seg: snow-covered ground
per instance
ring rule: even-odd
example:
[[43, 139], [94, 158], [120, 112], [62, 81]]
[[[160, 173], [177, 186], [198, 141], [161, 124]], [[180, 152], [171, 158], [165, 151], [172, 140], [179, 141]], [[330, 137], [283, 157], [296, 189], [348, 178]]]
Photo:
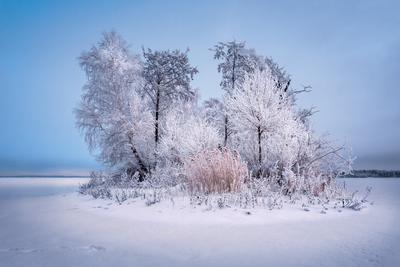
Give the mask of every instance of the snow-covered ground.
[[272, 266], [400, 266], [400, 179], [346, 179], [347, 187], [363, 190], [369, 185], [374, 188], [369, 198], [374, 204], [359, 212], [346, 210], [339, 212], [333, 209], [322, 215], [318, 206], [307, 212], [295, 207], [278, 210], [252, 210], [228, 209], [205, 211], [205, 207], [190, 208], [178, 201], [167, 201], [148, 207], [141, 201], [129, 201], [121, 205], [105, 200], [95, 200], [73, 192], [86, 179], [42, 179], [0, 178], [0, 266]]

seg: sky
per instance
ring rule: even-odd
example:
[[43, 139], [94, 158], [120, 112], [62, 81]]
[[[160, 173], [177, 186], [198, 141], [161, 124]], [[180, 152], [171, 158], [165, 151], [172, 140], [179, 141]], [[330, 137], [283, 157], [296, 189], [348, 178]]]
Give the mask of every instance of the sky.
[[199, 88], [202, 99], [221, 96], [220, 77], [210, 48], [220, 41], [246, 41], [247, 46], [254, 49], [260, 54], [271, 57], [291, 75], [294, 86], [311, 85], [314, 91], [299, 96], [299, 105], [306, 107], [315, 106], [318, 111], [313, 118], [313, 126], [319, 134], [329, 133], [332, 139], [350, 146], [356, 159], [354, 168], [400, 169], [400, 28], [400, 1], [41, 1], [0, 1], [0, 174], [36, 172], [67, 173], [81, 172], [102, 167], [88, 151], [82, 135], [76, 128], [73, 110], [79, 101], [86, 77], [78, 64], [78, 56], [97, 42], [104, 31], [114, 30], [120, 33], [130, 45], [133, 53], [141, 53], [141, 47], [156, 49], [190, 49], [189, 56], [191, 64], [197, 67], [199, 71], [193, 82], [193, 86]]

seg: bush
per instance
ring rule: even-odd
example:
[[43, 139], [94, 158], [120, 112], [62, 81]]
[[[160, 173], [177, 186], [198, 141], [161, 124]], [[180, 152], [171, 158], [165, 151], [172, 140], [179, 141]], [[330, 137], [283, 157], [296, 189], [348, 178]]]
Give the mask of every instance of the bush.
[[240, 156], [235, 154], [227, 149], [214, 149], [212, 150], [204, 150], [185, 160], [184, 165], [183, 172], [187, 182], [188, 189], [191, 194], [202, 193], [206, 194], [213, 193], [219, 193], [238, 192], [243, 189], [245, 180], [249, 177], [247, 165], [241, 160]]

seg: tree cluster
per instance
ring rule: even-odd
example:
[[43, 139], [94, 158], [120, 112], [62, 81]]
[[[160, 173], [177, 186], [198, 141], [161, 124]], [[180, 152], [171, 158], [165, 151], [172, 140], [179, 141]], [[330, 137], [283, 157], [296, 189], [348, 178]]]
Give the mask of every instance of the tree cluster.
[[[222, 76], [220, 86], [224, 93], [221, 99], [211, 98], [198, 105], [198, 92], [190, 85], [198, 70], [190, 64], [187, 51], [172, 50], [158, 51], [144, 48], [141, 55], [131, 53], [128, 44], [115, 32], [104, 33], [99, 43], [79, 57], [81, 67], [86, 73], [87, 81], [83, 88], [82, 100], [76, 110], [77, 125], [83, 132], [89, 148], [112, 172], [113, 180], [123, 177], [137, 181], [156, 180], [171, 186], [185, 182], [185, 170], [205, 170], [211, 181], [224, 180], [223, 173], [241, 173], [234, 181], [246, 182], [250, 179], [262, 179], [285, 190], [285, 195], [296, 191], [319, 193], [324, 192], [336, 177], [348, 171], [351, 161], [344, 156], [344, 146], [337, 147], [326, 138], [316, 135], [311, 127], [310, 117], [313, 113], [313, 109], [300, 109], [296, 104], [296, 95], [309, 89], [294, 90], [291, 85], [291, 77], [272, 59], [258, 55], [253, 49], [247, 49], [245, 43], [236, 41], [218, 44], [210, 50], [214, 53], [214, 59], [218, 61], [218, 71]], [[214, 164], [227, 157], [236, 166], [240, 166], [240, 171], [231, 170], [226, 172]], [[220, 164], [227, 168], [234, 168], [230, 164]], [[204, 178], [201, 173], [196, 172], [195, 177]], [[213, 174], [213, 169], [218, 170], [218, 176]], [[222, 185], [215, 188], [228, 188]], [[210, 155], [220, 158], [214, 160]], [[196, 163], [202, 165], [195, 168]]]

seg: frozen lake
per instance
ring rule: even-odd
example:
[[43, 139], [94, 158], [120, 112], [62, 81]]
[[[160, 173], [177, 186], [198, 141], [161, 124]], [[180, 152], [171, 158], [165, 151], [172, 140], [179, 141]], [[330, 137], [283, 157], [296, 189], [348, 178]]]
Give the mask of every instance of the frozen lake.
[[2, 177], [0, 180], [0, 200], [12, 199], [16, 199], [38, 197], [57, 195], [68, 193], [72, 193], [77, 191], [77, 186], [81, 183], [87, 182], [88, 178], [44, 178], [10, 178]]
[[230, 209], [211, 211], [185, 209], [177, 205], [171, 208], [159, 203], [148, 208], [134, 200], [121, 205], [105, 200], [94, 200], [76, 193], [77, 186], [87, 180], [74, 178], [0, 178], [0, 266], [270, 266], [400, 266], [400, 256], [398, 252], [400, 245], [400, 179], [393, 178], [369, 179], [342, 179], [350, 188], [364, 190], [367, 185], [374, 187], [370, 199], [374, 204], [359, 212], [351, 211], [338, 212], [331, 210], [321, 215], [318, 210], [307, 212], [300, 210], [254, 210], [250, 216]]

